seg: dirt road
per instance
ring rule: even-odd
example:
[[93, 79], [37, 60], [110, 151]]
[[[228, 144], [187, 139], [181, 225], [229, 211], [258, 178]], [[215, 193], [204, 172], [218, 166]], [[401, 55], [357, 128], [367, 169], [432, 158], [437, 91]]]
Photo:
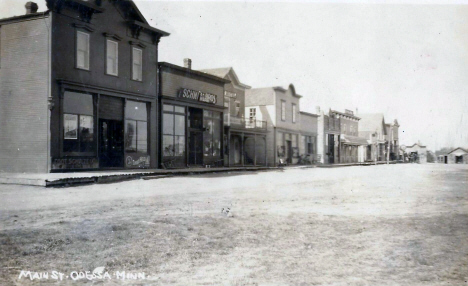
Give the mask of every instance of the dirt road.
[[58, 282], [51, 279], [33, 280], [18, 278], [21, 270], [70, 272], [92, 270], [101, 266], [110, 272], [121, 271], [145, 273], [145, 279], [88, 281], [82, 278], [81, 283], [156, 285], [468, 285], [468, 167], [459, 165], [407, 164], [325, 169], [291, 169], [283, 171], [168, 178], [149, 181], [133, 181], [114, 184], [57, 189], [0, 185], [0, 285], [26, 285], [44, 283], [64, 285], [77, 285], [71, 278]]

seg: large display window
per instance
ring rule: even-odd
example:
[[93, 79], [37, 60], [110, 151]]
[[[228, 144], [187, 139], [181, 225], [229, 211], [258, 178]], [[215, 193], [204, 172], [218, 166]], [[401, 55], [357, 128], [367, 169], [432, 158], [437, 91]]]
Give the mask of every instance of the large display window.
[[183, 157], [185, 160], [185, 152], [186, 146], [185, 142], [186, 134], [186, 114], [185, 107], [178, 106], [165, 104], [163, 106], [163, 136], [162, 141], [163, 149], [162, 153], [163, 157]]
[[147, 103], [128, 100], [126, 103], [125, 112], [125, 151], [127, 156], [125, 161], [127, 167], [145, 167], [149, 166], [148, 145], [148, 128]]
[[65, 91], [63, 98], [63, 152], [74, 155], [95, 155], [96, 149], [94, 126], [94, 110], [93, 95], [84, 93]]

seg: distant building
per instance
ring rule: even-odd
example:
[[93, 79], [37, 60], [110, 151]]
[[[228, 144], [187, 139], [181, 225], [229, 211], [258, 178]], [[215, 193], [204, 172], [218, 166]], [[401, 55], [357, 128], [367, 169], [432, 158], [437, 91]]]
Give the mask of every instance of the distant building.
[[201, 70], [202, 72], [229, 80], [225, 85], [224, 98], [224, 119], [225, 139], [224, 166], [242, 166], [251, 165], [255, 166], [267, 164], [266, 144], [267, 124], [266, 120], [261, 120], [260, 106], [250, 106], [246, 108], [245, 101], [245, 96], [246, 90], [252, 88], [245, 84], [241, 83], [237, 75], [231, 66], [226, 68], [221, 68]]
[[407, 157], [410, 162], [421, 163], [427, 163], [427, 147], [419, 143], [417, 143], [410, 146], [406, 146], [402, 145], [402, 148], [406, 154]]
[[386, 139], [387, 143], [386, 146], [386, 151], [391, 153], [389, 155], [389, 160], [392, 160], [391, 161], [400, 159], [399, 152], [399, 129], [400, 125], [399, 125], [397, 120], [396, 119], [391, 123], [387, 123], [385, 124], [386, 128], [386, 134], [387, 132]]
[[359, 137], [365, 138], [368, 140], [369, 144], [367, 148], [366, 159], [368, 161], [386, 161], [386, 148], [387, 128], [385, 124], [384, 116], [382, 113], [366, 114], [361, 114], [360, 112], [359, 117], [361, 118], [359, 128]]
[[317, 124], [319, 115], [301, 111], [300, 113], [301, 121], [300, 119], [301, 125], [301, 136], [299, 142], [299, 156], [309, 159], [311, 163], [315, 163], [319, 161], [319, 158], [317, 158], [317, 137], [318, 131]]
[[271, 166], [275, 166], [279, 164], [297, 164], [299, 161], [299, 142], [302, 133], [301, 129], [300, 102], [302, 96], [296, 93], [294, 86], [291, 83], [288, 88], [278, 87], [256, 88], [246, 90], [245, 99], [246, 111], [255, 108], [256, 112], [256, 119], [262, 121], [266, 121], [268, 130], [266, 147], [267, 151], [267, 164]]
[[438, 161], [439, 163], [452, 164], [468, 164], [468, 148], [463, 148], [459, 147], [454, 149], [448, 153], [444, 155], [439, 155], [438, 157]]

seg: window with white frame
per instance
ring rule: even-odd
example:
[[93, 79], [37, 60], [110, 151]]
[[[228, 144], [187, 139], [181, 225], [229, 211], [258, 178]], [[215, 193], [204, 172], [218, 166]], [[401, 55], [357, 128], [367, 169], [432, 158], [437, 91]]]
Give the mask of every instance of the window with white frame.
[[117, 76], [118, 74], [118, 43], [114, 41], [110, 40], [107, 40], [107, 45], [106, 54], [107, 58], [106, 63], [106, 70], [107, 74]]
[[79, 31], [77, 31], [76, 42], [76, 67], [82, 69], [89, 70], [89, 65], [90, 45], [90, 35], [87, 33]]
[[292, 104], [292, 122], [295, 123], [296, 121], [296, 104]]
[[133, 61], [132, 68], [132, 78], [133, 80], [142, 81], [142, 50], [137, 48], [133, 48], [132, 51], [132, 59], [133, 57], [132, 63]]
[[286, 103], [285, 101], [281, 101], [281, 120], [284, 121], [286, 120]]
[[250, 108], [249, 113], [249, 117], [251, 121], [254, 120], [255, 120], [256, 116], [256, 108]]

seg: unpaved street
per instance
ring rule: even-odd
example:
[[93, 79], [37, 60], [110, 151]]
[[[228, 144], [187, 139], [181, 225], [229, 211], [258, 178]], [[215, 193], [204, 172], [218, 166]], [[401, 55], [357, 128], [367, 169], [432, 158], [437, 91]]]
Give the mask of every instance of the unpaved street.
[[108, 271], [145, 272], [145, 280], [115, 280], [90, 281], [83, 279], [77, 283], [120, 285], [416, 285], [468, 285], [468, 167], [460, 165], [435, 165], [400, 164], [392, 165], [332, 168], [301, 168], [255, 173], [240, 173], [133, 181], [113, 184], [50, 189], [35, 187], [0, 185], [0, 285], [28, 285], [33, 284], [78, 285], [72, 279], [62, 281], [17, 279], [21, 270], [70, 272], [91, 270], [102, 266]]

